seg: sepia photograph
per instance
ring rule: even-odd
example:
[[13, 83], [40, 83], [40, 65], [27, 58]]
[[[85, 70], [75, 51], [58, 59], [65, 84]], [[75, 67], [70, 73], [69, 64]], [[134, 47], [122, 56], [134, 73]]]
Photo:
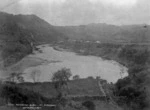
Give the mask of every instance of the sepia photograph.
[[150, 110], [150, 0], [0, 0], [0, 110]]

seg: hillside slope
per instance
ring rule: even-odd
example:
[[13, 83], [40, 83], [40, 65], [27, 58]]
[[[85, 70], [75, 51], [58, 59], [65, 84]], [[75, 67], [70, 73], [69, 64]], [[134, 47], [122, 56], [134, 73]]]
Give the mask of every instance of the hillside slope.
[[64, 35], [63, 35], [56, 30], [55, 29], [52, 25], [49, 24], [45, 21], [34, 15], [14, 15], [1, 12], [0, 13], [0, 63], [1, 67], [6, 67], [14, 63], [22, 58], [26, 55], [32, 52], [32, 48], [37, 44], [46, 43], [57, 42], [57, 41], [65, 39]]

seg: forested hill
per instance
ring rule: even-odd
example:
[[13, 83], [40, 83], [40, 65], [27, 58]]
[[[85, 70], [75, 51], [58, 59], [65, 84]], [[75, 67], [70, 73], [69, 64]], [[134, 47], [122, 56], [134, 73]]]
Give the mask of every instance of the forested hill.
[[137, 43], [149, 43], [150, 41], [150, 26], [148, 25], [126, 25], [120, 26], [110, 25], [102, 23], [99, 23], [97, 24], [82, 25], [78, 26], [68, 26], [56, 27], [59, 31], [65, 34], [68, 38], [78, 40], [80, 39], [85, 40], [92, 40], [96, 41], [98, 40], [102, 42], [115, 43], [130, 43], [128, 42]]
[[45, 21], [34, 15], [14, 15], [1, 12], [0, 13], [0, 56], [1, 54], [0, 61], [1, 61], [0, 64], [5, 63], [7, 62], [8, 63], [3, 65], [6, 66], [9, 64], [12, 64], [17, 61], [24, 57], [26, 55], [32, 52], [32, 48], [33, 44], [42, 43], [49, 43], [54, 42], [65, 39], [64, 35], [63, 35], [56, 30], [53, 26], [49, 24]]
[[[16, 25], [20, 30], [24, 30], [27, 32], [23, 34], [29, 34], [31, 38], [32, 37], [35, 41], [44, 42], [51, 42], [59, 40], [64, 38], [64, 34], [63, 36], [59, 31], [56, 30], [54, 26], [51, 25], [47, 22], [43, 20], [35, 15], [16, 15], [8, 14], [1, 12], [0, 15], [0, 25], [2, 30], [6, 24], [7, 27], [14, 25], [12, 24], [16, 24]], [[14, 27], [13, 27], [14, 29], [16, 28]], [[6, 30], [7, 31], [8, 27]]]

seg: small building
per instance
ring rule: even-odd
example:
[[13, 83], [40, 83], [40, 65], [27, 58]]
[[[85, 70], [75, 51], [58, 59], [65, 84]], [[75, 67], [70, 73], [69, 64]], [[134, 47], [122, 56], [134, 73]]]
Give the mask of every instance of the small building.
[[90, 43], [90, 41], [86, 41], [86, 43]]
[[98, 41], [94, 42], [97, 43], [98, 43], [98, 44], [102, 42]]

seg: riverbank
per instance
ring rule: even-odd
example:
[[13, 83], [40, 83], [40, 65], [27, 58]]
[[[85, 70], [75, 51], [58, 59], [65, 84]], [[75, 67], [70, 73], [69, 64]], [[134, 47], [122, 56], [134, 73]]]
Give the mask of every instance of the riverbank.
[[[88, 62], [92, 63], [91, 65], [95, 66], [94, 64], [98, 64], [97, 62], [99, 58], [98, 59], [93, 56], [94, 52], [92, 50], [92, 53], [87, 55], [88, 56], [79, 55], [69, 51], [69, 47], [66, 52], [65, 48], [63, 51], [61, 51], [57, 50], [57, 51], [53, 48], [46, 45], [47, 46], [44, 45], [40, 46], [42, 50], [43, 51], [36, 54], [35, 52], [31, 58], [32, 60], [35, 56], [35, 58], [39, 58], [43, 60], [52, 61], [52, 64], [49, 65], [49, 63], [45, 65], [48, 70], [50, 69], [51, 70], [50, 66], [54, 66], [58, 67], [58, 64], [63, 62], [63, 60], [57, 59], [57, 57], [62, 58], [66, 58], [68, 63], [69, 58], [70, 59], [70, 56], [78, 55], [79, 61], [83, 62], [81, 59], [85, 59], [87, 57], [88, 59], [93, 58], [95, 59], [93, 64], [92, 61], [93, 59], [87, 62], [88, 61], [84, 60], [87, 65]], [[120, 61], [126, 61], [128, 65], [129, 63], [130, 65], [129, 61], [135, 61], [134, 65], [138, 63], [140, 60], [140, 62], [146, 60], [144, 57], [141, 57], [141, 56], [146, 54], [141, 53], [144, 51], [140, 51], [139, 53], [139, 49], [136, 53], [134, 45], [133, 47], [132, 45], [132, 49], [128, 47], [121, 47], [121, 49], [118, 49], [118, 47], [113, 48], [112, 50], [108, 51], [108, 53], [105, 53], [106, 52], [108, 48], [100, 47], [104, 49], [98, 52], [104, 52], [103, 54], [108, 55], [109, 57], [115, 54], [117, 55], [112, 57], [116, 58], [115, 57], [122, 60]], [[132, 81], [136, 81], [136, 80], [131, 74], [126, 78], [121, 78], [123, 79], [117, 78], [121, 80], [118, 81], [125, 81], [129, 79]], [[131, 87], [129, 86], [134, 84], [130, 83], [126, 83], [124, 84], [128, 86], [122, 86], [122, 88], [126, 87], [124, 88]], [[40, 64], [38, 65], [32, 65], [39, 69], [40, 68], [44, 65]], [[139, 87], [139, 84], [138, 83], [138, 87], [136, 90], [136, 91], [140, 91], [143, 87]], [[39, 92], [41, 90], [46, 90], [44, 89], [40, 89], [36, 87], [34, 88]], [[71, 57], [71, 59], [73, 59], [73, 61], [77, 61], [78, 63], [78, 61], [75, 56], [75, 58], [73, 57]], [[47, 95], [51, 92], [45, 93], [41, 91], [43, 94]], [[111, 60], [106, 61], [101, 59], [101, 61], [103, 61], [108, 62]], [[42, 75], [43, 75], [47, 72], [43, 71]], [[130, 54], [129, 53], [133, 51], [134, 49], [134, 53]], [[63, 55], [66, 54], [67, 52], [67, 56], [64, 57]], [[118, 65], [112, 62], [111, 62], [109, 63], [113, 63], [113, 65]], [[83, 87], [79, 88], [76, 90], [81, 89], [82, 92], [82, 89]], [[36, 84], [39, 88], [39, 84], [36, 83], [35, 86]], [[114, 67], [110, 70], [114, 70], [115, 69]], [[132, 55], [135, 57], [129, 56], [127, 55]], [[104, 66], [104, 63], [105, 62], [103, 62], [102, 66]], [[113, 75], [109, 74], [109, 77]], [[27, 89], [29, 86], [30, 85], [27, 85]], [[99, 57], [102, 53], [98, 55]], [[141, 61], [140, 58], [142, 58], [143, 59]], [[101, 65], [97, 65], [100, 67], [101, 67]], [[82, 68], [82, 66], [78, 66], [81, 68]], [[114, 50], [117, 50], [115, 53]], [[112, 73], [111, 71], [108, 73]], [[53, 60], [53, 61], [51, 60], [52, 58]], [[89, 91], [90, 93], [92, 92], [90, 91]], [[49, 58], [51, 59], [46, 59]], [[95, 68], [94, 71], [95, 73]], [[51, 76], [46, 76], [49, 77]], [[123, 83], [125, 82], [120, 82]], [[48, 86], [49, 88], [49, 83]], [[31, 90], [33, 87], [32, 85], [32, 87]], [[44, 87], [46, 86], [41, 86]], [[74, 86], [77, 87], [79, 86]], [[86, 51], [88, 51], [87, 49]], [[49, 71], [48, 73], [50, 73]], [[86, 73], [85, 71], [84, 73]], [[92, 75], [94, 75], [93, 73]], [[138, 88], [140, 88], [139, 90]], [[50, 90], [52, 90], [51, 88]], [[85, 92], [87, 92], [86, 90]], [[107, 103], [106, 105], [108, 105]], [[105, 49], [105, 52], [104, 51]], [[46, 53], [47, 52], [49, 53]], [[116, 53], [117, 52], [119, 53]], [[133, 59], [134, 58], [136, 59]], [[45, 70], [45, 67], [44, 68]], [[103, 74], [103, 71], [102, 72]], [[141, 74], [142, 76], [142, 73]], [[136, 88], [136, 85], [135, 86]]]
[[[125, 65], [128, 69], [129, 75], [125, 78], [121, 78], [115, 83], [116, 91], [116, 92], [114, 95], [118, 94], [115, 97], [119, 98], [116, 101], [119, 105], [128, 107], [129, 108], [132, 110], [142, 110], [146, 108], [148, 108], [145, 110], [149, 110], [150, 107], [148, 106], [150, 105], [149, 101], [150, 99], [149, 95], [150, 93], [149, 84], [150, 74], [149, 76], [150, 54], [150, 46], [148, 45], [142, 45], [134, 44], [130, 45], [112, 44], [97, 44], [99, 45], [93, 44], [85, 44], [78, 42], [73, 44], [69, 43], [63, 43], [59, 45], [61, 48], [65, 48], [70, 49], [75, 52], [77, 53], [89, 55], [99, 56], [103, 58], [110, 59], [118, 62], [123, 65]], [[130, 94], [139, 94], [135, 96], [132, 97], [132, 99]], [[78, 50], [82, 50], [83, 53], [82, 53]]]
[[[150, 51], [150, 46], [145, 45], [131, 44], [123, 45], [125, 44], [117, 44], [103, 43], [99, 44], [93, 43], [84, 43], [79, 41], [77, 42], [69, 42], [67, 41], [65, 42], [53, 45], [54, 47], [57, 46], [59, 51], [59, 47], [60, 48], [65, 50], [68, 51], [74, 52], [80, 55], [91, 56], [95, 56], [100, 57], [105, 60], [113, 60], [119, 63], [124, 66], [129, 67], [131, 66], [127, 65], [131, 62], [125, 57], [129, 57], [128, 55], [132, 54], [132, 50], [133, 51], [137, 52], [140, 51], [144, 50], [145, 48], [149, 48], [148, 50]], [[133, 54], [137, 54], [135, 53], [133, 53]], [[130, 52], [128, 53], [125, 52]], [[132, 58], [131, 60], [133, 60]]]
[[6, 68], [1, 69], [1, 75], [0, 73], [1, 78], [6, 78], [9, 74], [14, 72], [15, 73], [24, 73], [27, 68], [37, 67], [38, 66], [43, 65], [47, 65], [51, 63], [58, 63], [62, 61], [55, 60], [51, 60], [49, 61], [43, 58], [35, 57], [34, 55], [38, 53], [42, 53], [42, 50], [34, 50], [32, 53], [26, 56], [16, 63]]
[[[85, 55], [79, 54], [73, 51], [70, 50], [72, 49], [64, 49], [60, 47], [54, 48], [59, 45], [51, 45], [47, 44], [45, 45], [41, 45], [37, 46], [37, 49], [31, 54], [24, 58], [20, 61], [14, 65], [9, 68], [8, 70], [12, 72], [22, 72], [27, 73], [27, 75], [31, 82], [30, 74], [29, 76], [29, 74], [33, 72], [31, 71], [38, 70], [41, 72], [40, 78], [41, 80], [39, 81], [50, 81], [50, 78], [54, 72], [64, 67], [72, 69], [71, 70], [73, 75], [78, 75], [82, 78], [86, 78], [89, 76], [94, 76], [92, 77], [100, 76], [104, 79], [108, 80], [108, 82], [116, 82], [120, 77], [121, 79], [120, 71], [124, 70], [125, 69], [123, 77], [127, 76], [127, 73], [125, 67], [116, 62], [112, 60], [104, 60], [100, 57], [92, 55]], [[110, 77], [110, 75], [112, 76], [114, 77]]]

